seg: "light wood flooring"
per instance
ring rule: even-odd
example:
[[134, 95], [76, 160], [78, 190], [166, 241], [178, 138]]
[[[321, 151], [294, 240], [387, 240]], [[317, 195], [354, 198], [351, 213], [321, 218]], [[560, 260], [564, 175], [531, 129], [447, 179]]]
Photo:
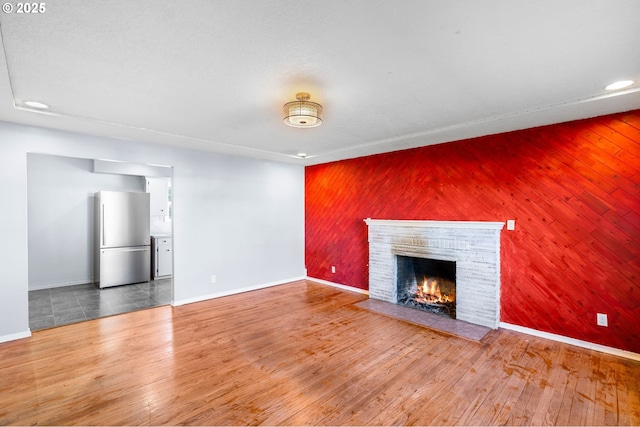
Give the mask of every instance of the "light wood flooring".
[[31, 338], [0, 344], [0, 424], [99, 425], [444, 425], [640, 425], [640, 362], [621, 358], [505, 330], [491, 331], [480, 343], [453, 337], [353, 306], [367, 296], [307, 281], [298, 282], [178, 307], [165, 306], [34, 332]]

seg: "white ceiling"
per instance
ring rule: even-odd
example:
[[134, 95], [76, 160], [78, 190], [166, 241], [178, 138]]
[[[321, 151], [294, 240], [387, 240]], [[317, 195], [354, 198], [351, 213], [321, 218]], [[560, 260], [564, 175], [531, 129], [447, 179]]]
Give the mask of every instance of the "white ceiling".
[[[16, 14], [17, 2], [9, 1], [15, 7], [11, 13], [0, 13], [3, 53], [0, 57], [0, 120], [99, 135], [304, 164], [314, 164], [640, 108], [640, 0], [333, 0], [325, 2], [302, 0], [91, 0], [46, 0], [44, 14]], [[282, 123], [282, 106], [302, 90], [324, 106], [324, 125], [309, 129], [289, 128]], [[619, 93], [606, 92], [603, 86], [620, 79], [635, 79], [636, 85]], [[33, 99], [51, 105], [49, 115], [27, 110], [22, 102]], [[297, 152], [309, 153], [306, 159], [295, 158]]]

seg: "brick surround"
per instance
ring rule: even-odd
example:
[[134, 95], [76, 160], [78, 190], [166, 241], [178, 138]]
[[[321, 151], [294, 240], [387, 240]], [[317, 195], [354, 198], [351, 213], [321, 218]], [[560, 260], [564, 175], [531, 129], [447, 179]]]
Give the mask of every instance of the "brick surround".
[[456, 262], [456, 295], [457, 319], [496, 329], [500, 320], [500, 232], [504, 225], [504, 222], [375, 220], [367, 219], [369, 248], [369, 294], [371, 298], [397, 304], [396, 283], [397, 255], [436, 259]]

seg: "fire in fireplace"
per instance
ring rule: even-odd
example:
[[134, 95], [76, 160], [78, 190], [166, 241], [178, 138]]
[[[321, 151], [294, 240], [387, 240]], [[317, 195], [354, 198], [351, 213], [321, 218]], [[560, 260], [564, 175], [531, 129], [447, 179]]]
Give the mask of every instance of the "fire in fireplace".
[[456, 319], [456, 261], [450, 261], [404, 256], [397, 255], [397, 303], [406, 306], [437, 314], [446, 315]]

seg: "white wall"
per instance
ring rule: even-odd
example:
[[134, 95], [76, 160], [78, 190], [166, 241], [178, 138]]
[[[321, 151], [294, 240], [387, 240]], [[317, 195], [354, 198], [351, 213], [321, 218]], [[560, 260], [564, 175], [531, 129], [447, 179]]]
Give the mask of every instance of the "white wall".
[[27, 155], [28, 237], [29, 288], [31, 290], [86, 283], [92, 283], [94, 279], [93, 261], [94, 247], [94, 193], [101, 190], [145, 192], [144, 179], [139, 176], [93, 173], [93, 160], [37, 154], [32, 153]]
[[[0, 246], [0, 341], [28, 336], [27, 153], [31, 152], [90, 159], [110, 159], [130, 162], [170, 165], [174, 167], [173, 185], [174, 221], [174, 300], [182, 302], [267, 284], [284, 282], [304, 277], [304, 170], [302, 166], [187, 150], [145, 143], [94, 137], [0, 122], [0, 183], [3, 189], [3, 199], [0, 222], [0, 232], [4, 244]], [[209, 283], [212, 273], [218, 278], [215, 284]]]

